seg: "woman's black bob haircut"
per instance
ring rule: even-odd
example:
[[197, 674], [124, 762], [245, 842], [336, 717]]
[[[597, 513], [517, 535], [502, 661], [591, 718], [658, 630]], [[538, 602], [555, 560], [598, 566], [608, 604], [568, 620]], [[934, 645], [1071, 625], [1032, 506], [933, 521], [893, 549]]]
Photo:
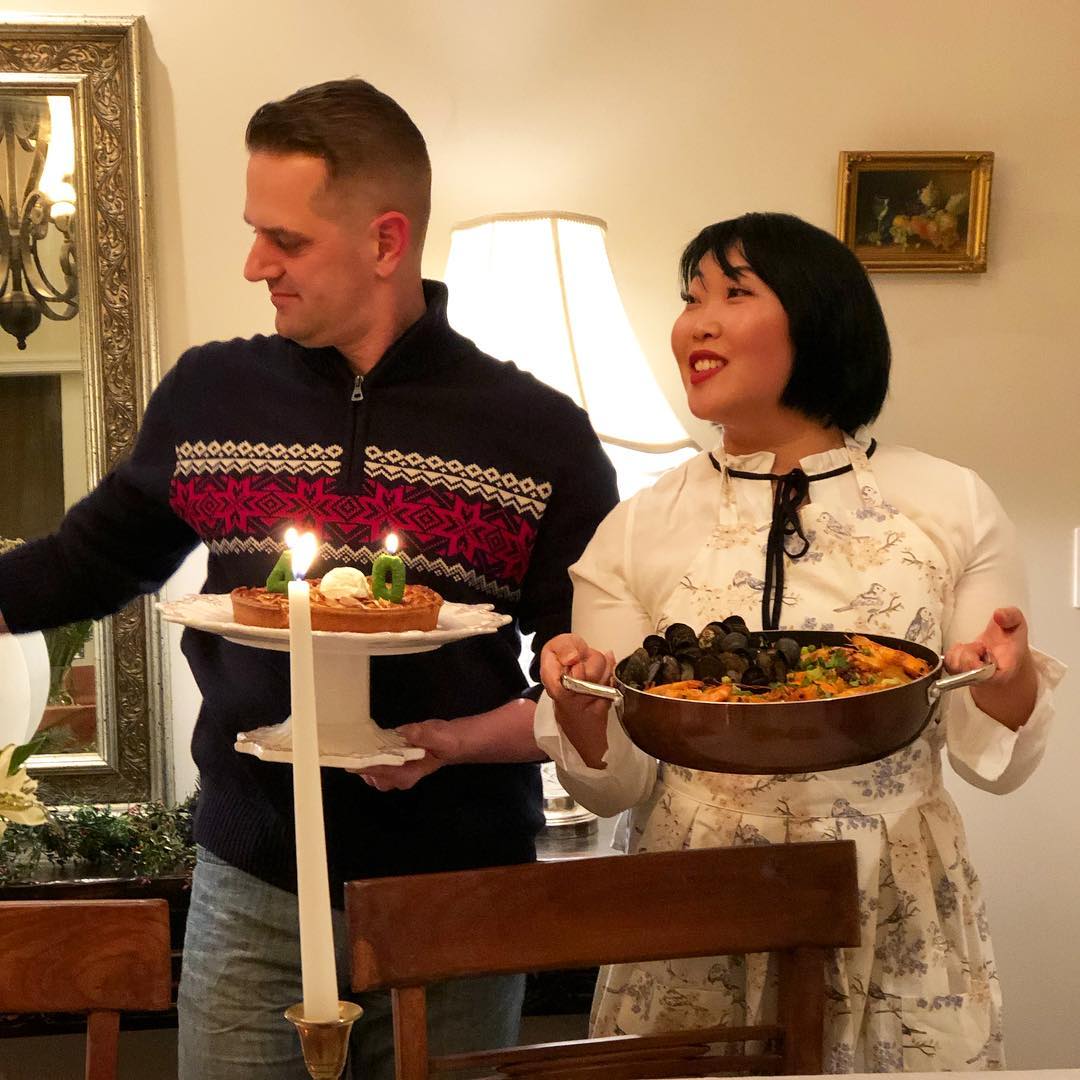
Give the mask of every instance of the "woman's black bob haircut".
[[727, 276], [738, 279], [728, 253], [740, 251], [755, 274], [777, 295], [788, 317], [794, 356], [792, 373], [780, 402], [825, 425], [835, 425], [849, 433], [877, 418], [887, 394], [890, 365], [890, 345], [882, 311], [865, 270], [854, 254], [832, 235], [791, 215], [779, 213], [750, 213], [705, 227], [686, 247], [679, 261], [682, 289], [688, 290], [704, 257], [711, 254]]

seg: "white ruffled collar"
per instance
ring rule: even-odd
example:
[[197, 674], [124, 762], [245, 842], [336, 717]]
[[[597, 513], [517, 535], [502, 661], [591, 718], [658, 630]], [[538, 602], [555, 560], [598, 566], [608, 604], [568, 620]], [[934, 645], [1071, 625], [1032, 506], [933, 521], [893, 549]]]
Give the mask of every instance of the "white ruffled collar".
[[[845, 437], [845, 445], [806, 456], [800, 460], [800, 467], [809, 477], [849, 465], [851, 448], [855, 447], [865, 453], [871, 444], [872, 439], [868, 428], [862, 425], [854, 434]], [[713, 460], [725, 471], [733, 469], [742, 472], [768, 474], [772, 472], [776, 454], [770, 451], [757, 451], [745, 454], [729, 454], [724, 450], [722, 431], [721, 436], [712, 453]]]

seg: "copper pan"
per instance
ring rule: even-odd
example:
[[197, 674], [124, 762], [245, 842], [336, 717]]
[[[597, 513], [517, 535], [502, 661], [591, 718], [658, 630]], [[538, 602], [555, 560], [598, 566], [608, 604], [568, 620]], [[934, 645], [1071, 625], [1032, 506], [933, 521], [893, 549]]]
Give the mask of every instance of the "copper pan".
[[[871, 640], [916, 656], [930, 664], [930, 672], [908, 684], [850, 697], [794, 702], [705, 702], [670, 698], [631, 688], [619, 678], [625, 659], [616, 666], [613, 687], [562, 676], [563, 686], [572, 691], [612, 700], [628, 737], [641, 749], [662, 761], [699, 770], [751, 774], [794, 774], [836, 769], [875, 761], [896, 752], [916, 739], [935, 716], [942, 693], [990, 679], [997, 667], [992, 661], [983, 667], [955, 675], [945, 675], [943, 658], [925, 646], [903, 639], [867, 634]], [[771, 642], [785, 636], [803, 645], [828, 646], [850, 644], [850, 634], [841, 632], [773, 631], [762, 635]]]

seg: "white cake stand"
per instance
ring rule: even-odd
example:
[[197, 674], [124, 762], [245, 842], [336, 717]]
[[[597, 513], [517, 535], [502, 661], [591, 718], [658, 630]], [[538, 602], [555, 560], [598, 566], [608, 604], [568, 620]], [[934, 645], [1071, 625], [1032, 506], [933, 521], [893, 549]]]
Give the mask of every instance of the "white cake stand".
[[[448, 643], [493, 632], [510, 621], [510, 617], [494, 611], [491, 605], [468, 605], [443, 602], [436, 630], [373, 634], [313, 631], [320, 765], [356, 769], [380, 765], [396, 765], [425, 756], [424, 749], [409, 746], [395, 730], [380, 728], [370, 716], [370, 656], [430, 652]], [[229, 595], [199, 594], [156, 605], [166, 621], [218, 634], [239, 645], [289, 652], [289, 630], [253, 627], [233, 622]], [[235, 749], [267, 761], [292, 763], [290, 720], [283, 723], [237, 734]]]

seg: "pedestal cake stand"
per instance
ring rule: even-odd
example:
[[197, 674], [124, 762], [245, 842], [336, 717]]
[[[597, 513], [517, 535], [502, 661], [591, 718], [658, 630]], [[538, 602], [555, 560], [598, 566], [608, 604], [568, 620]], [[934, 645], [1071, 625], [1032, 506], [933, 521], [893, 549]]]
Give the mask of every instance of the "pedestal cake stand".
[[[394, 730], [380, 728], [370, 716], [370, 657], [428, 652], [458, 640], [494, 632], [510, 621], [511, 617], [497, 612], [489, 605], [442, 604], [436, 630], [372, 633], [313, 632], [320, 761], [321, 766], [355, 769], [383, 765], [399, 765], [424, 756], [425, 750], [409, 746]], [[166, 621], [221, 635], [228, 641], [244, 646], [289, 652], [289, 630], [247, 626], [234, 622], [229, 595], [199, 594], [156, 605]], [[271, 762], [292, 762], [290, 721], [237, 734], [235, 749]]]

